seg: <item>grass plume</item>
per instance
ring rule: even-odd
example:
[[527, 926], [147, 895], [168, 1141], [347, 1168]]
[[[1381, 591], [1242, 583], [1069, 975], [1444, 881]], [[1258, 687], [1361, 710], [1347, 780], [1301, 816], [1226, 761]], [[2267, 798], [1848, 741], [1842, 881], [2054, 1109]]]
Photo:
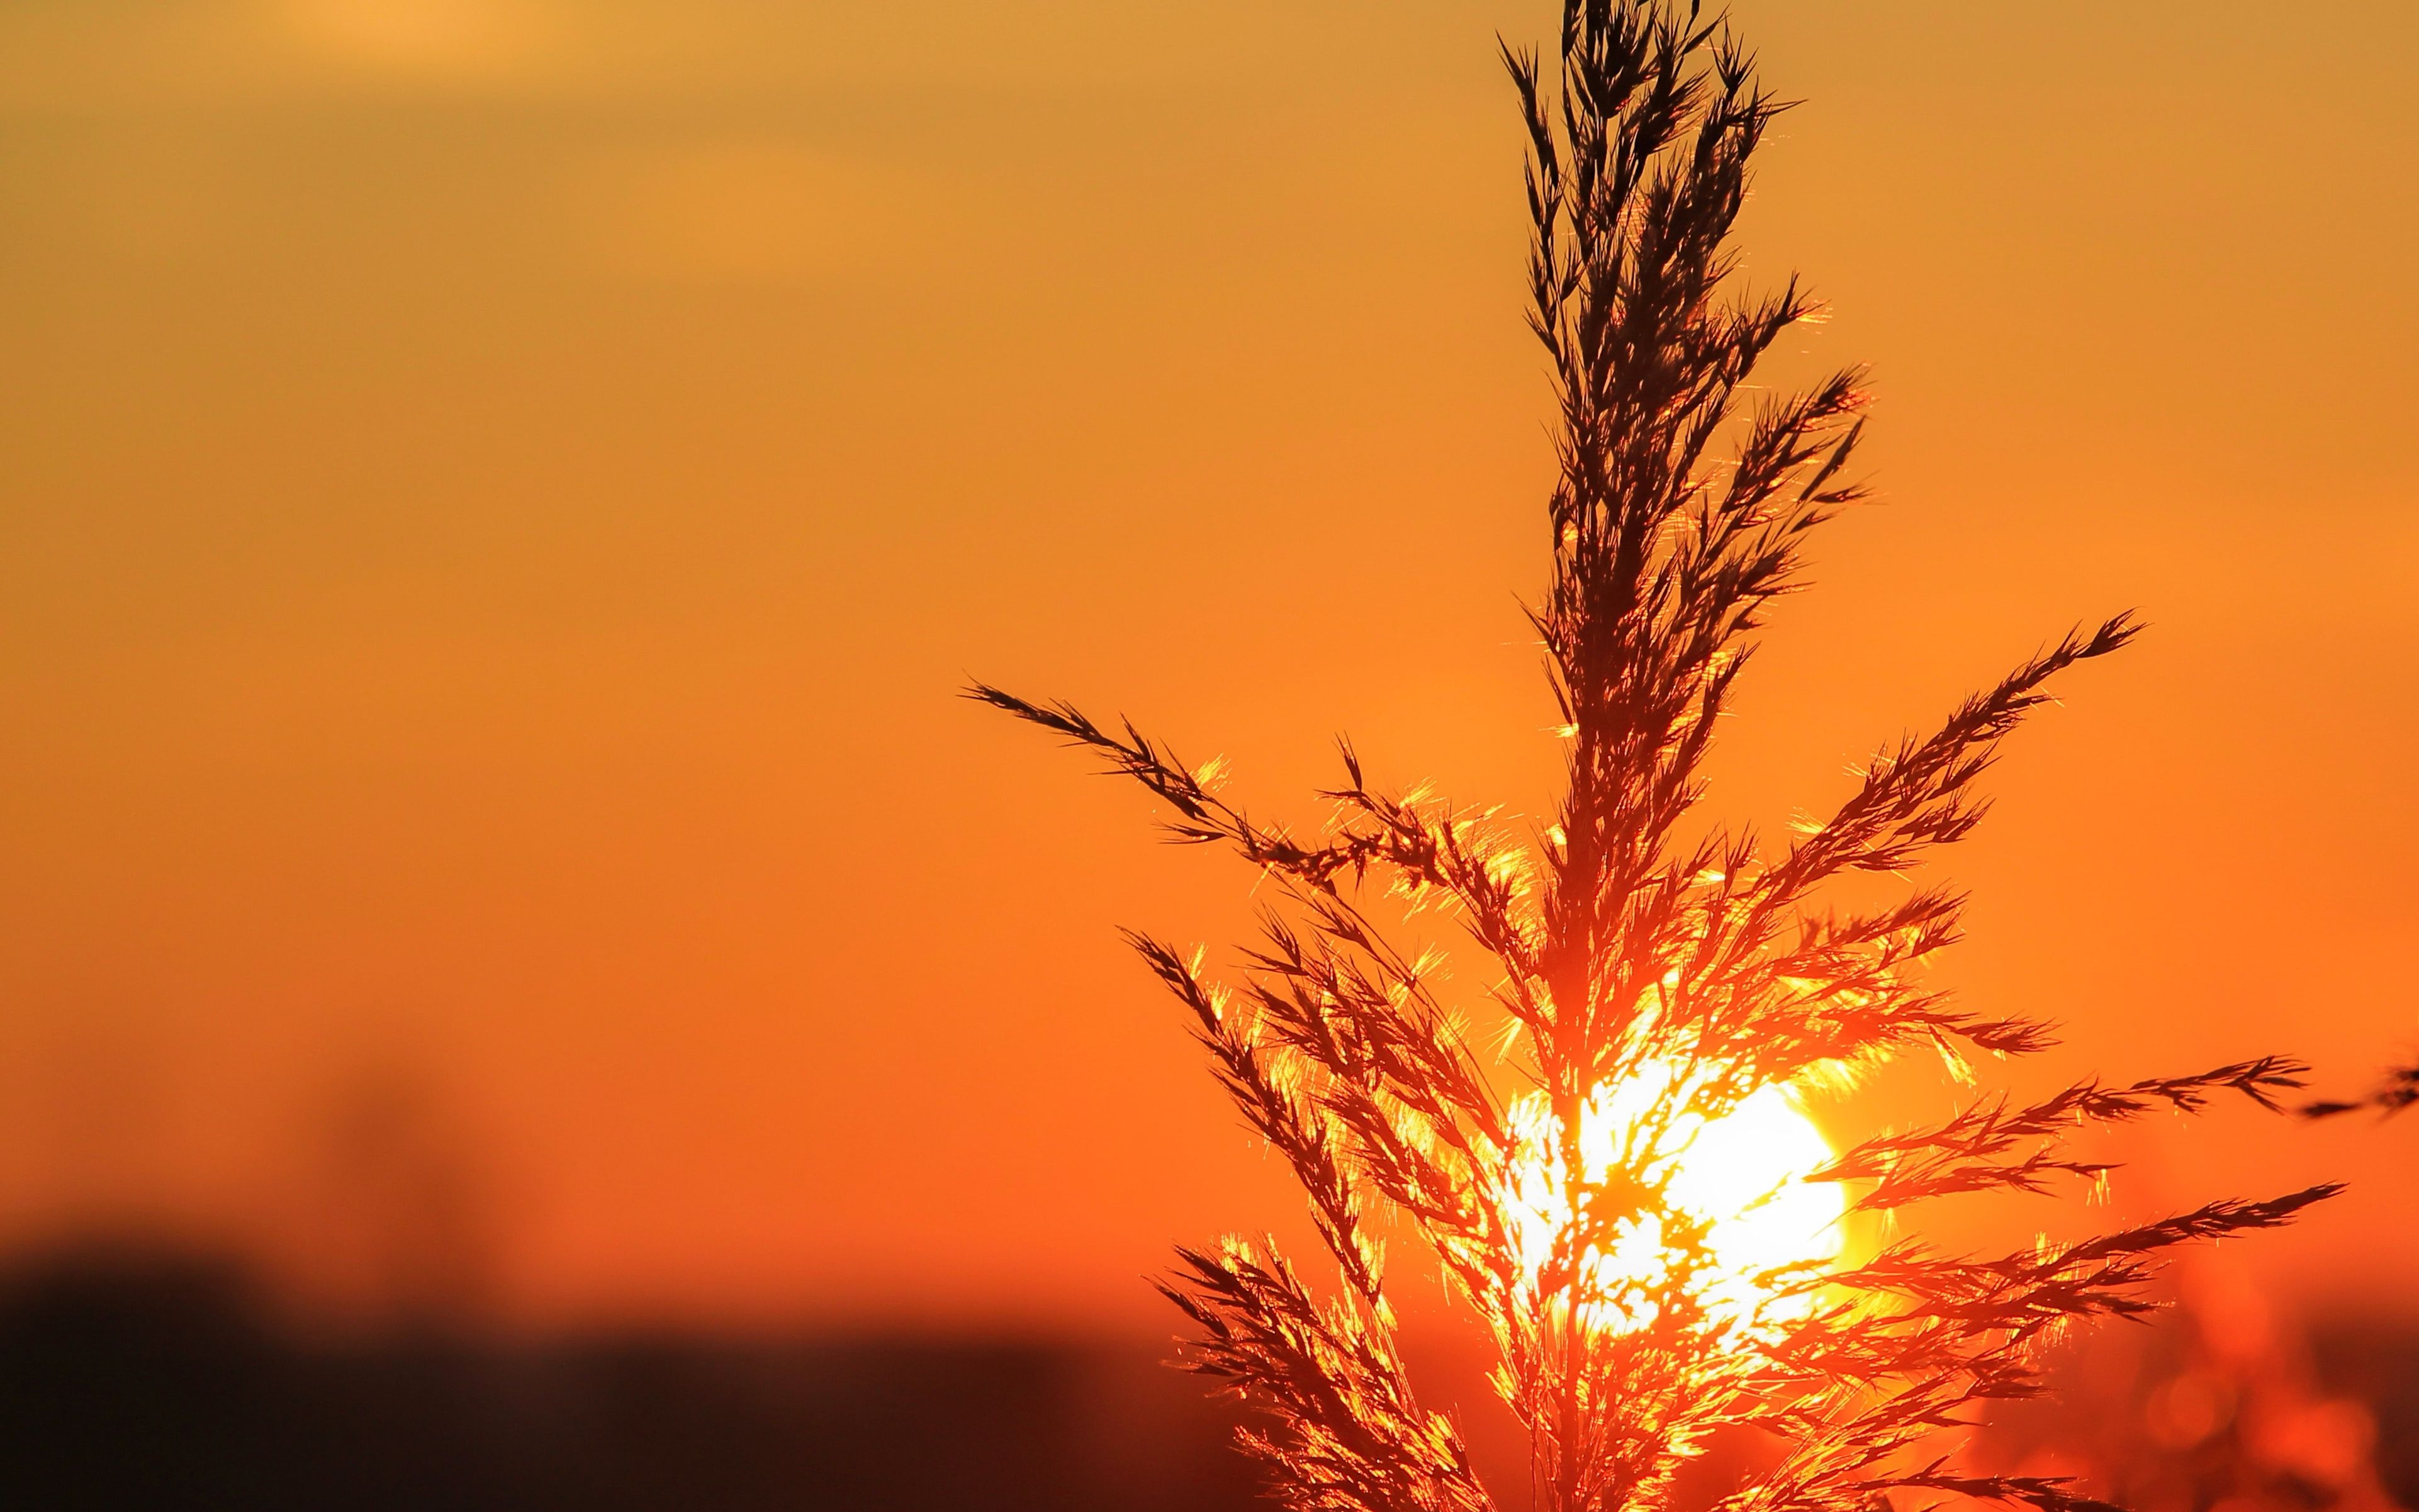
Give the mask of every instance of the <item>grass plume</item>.
[[[1256, 820], [1141, 730], [978, 684], [969, 695], [1059, 736], [1157, 797], [1172, 840], [1229, 848], [1272, 881], [1282, 902], [1230, 984], [1165, 942], [1134, 936], [1253, 1131], [1289, 1164], [1337, 1273], [1325, 1299], [1266, 1241], [1183, 1250], [1163, 1289], [1194, 1327], [1190, 1364], [1267, 1410], [1249, 1443], [1272, 1463], [1277, 1498], [1301, 1512], [1472, 1512], [1492, 1506], [1451, 1418], [1419, 1401], [1400, 1354], [1374, 1215], [1383, 1211], [1421, 1238], [1497, 1351], [1496, 1389], [1529, 1434], [1533, 1504], [1548, 1512], [1653, 1508], [1717, 1429], [1761, 1427], [1786, 1445], [1778, 1464], [1725, 1499], [1721, 1512], [1863, 1512], [1889, 1500], [1976, 1499], [2063, 1512], [2099, 1506], [2059, 1479], [1963, 1472], [1936, 1448], [1988, 1401], [2038, 1392], [2040, 1343], [2077, 1320], [2139, 1314], [2158, 1257], [2177, 1245], [2283, 1225], [2332, 1186], [2259, 1201], [2227, 1199], [2078, 1242], [1986, 1257], [1941, 1256], [1910, 1240], [1856, 1261], [1810, 1254], [1741, 1261], [1724, 1249], [1726, 1213], [1682, 1197], [1700, 1140], [1796, 1082], [1921, 1051], [1986, 1057], [2034, 1054], [2051, 1041], [2041, 1023], [1972, 1015], [1918, 980], [1917, 965], [1956, 937], [1962, 895], [1921, 886], [1889, 905], [1842, 911], [1826, 894], [1856, 872], [1910, 873], [1984, 817], [1978, 781], [2055, 678], [2123, 647], [2136, 629], [2127, 615], [2070, 633], [1956, 707], [1933, 730], [1881, 750], [1834, 813], [1782, 841], [1696, 822], [1710, 747], [1771, 601], [1798, 586], [1809, 532], [1863, 495], [1851, 474], [1866, 400], [1856, 370], [1779, 395], [1749, 381], [1776, 341], [1817, 308], [1795, 278], [1762, 292], [1743, 288], [1731, 239], [1756, 151], [1781, 107], [1724, 21], [1664, 0], [1572, 0], [1552, 58], [1504, 48], [1528, 145], [1529, 321], [1554, 375], [1560, 472], [1546, 514], [1552, 576], [1532, 612], [1564, 735], [1566, 789], [1552, 828], [1525, 838], [1481, 812], [1374, 788], [1348, 744], [1329, 829], [1308, 839]], [[1866, 1139], [1796, 1179], [1841, 1185], [1876, 1212], [1978, 1189], [2037, 1193], [2106, 1169], [2064, 1152], [2073, 1129], [2240, 1097], [2267, 1109], [2302, 1086], [2299, 1064], [2270, 1057], [2191, 1075], [2072, 1087], [2027, 1105], [1989, 1094], [1934, 1127]], [[1495, 967], [1491, 1001], [1453, 1000], [1375, 921], [1373, 887], [1445, 903]], [[1508, 1023], [1509, 1056], [1480, 1055], [1469, 1026], [1484, 1015]]]

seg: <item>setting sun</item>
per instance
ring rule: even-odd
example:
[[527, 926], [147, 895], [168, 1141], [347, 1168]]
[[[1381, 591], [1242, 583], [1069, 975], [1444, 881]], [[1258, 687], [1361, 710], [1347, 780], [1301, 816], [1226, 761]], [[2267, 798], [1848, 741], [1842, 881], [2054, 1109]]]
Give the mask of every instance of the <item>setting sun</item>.
[[[1834, 1156], [1827, 1142], [1779, 1087], [1764, 1087], [1716, 1120], [1683, 1112], [1657, 1128], [1657, 1113], [1687, 1101], [1678, 1072], [1666, 1061], [1599, 1091], [1580, 1116], [1579, 1143], [1588, 1190], [1598, 1195], [1626, 1191], [1641, 1194], [1630, 1212], [1610, 1218], [1610, 1242], [1592, 1244], [1585, 1269], [1597, 1325], [1618, 1332], [1653, 1319], [1652, 1291], [1670, 1283], [1675, 1246], [1650, 1194], [1656, 1187], [1676, 1225], [1703, 1224], [1704, 1276], [1687, 1288], [1724, 1322], [1765, 1323], [1804, 1310], [1806, 1302], [1776, 1303], [1763, 1278], [1779, 1267], [1830, 1261], [1840, 1253], [1844, 1197], [1839, 1185], [1804, 1180]], [[1514, 1234], [1525, 1268], [1533, 1274], [1547, 1264], [1572, 1209], [1556, 1169], [1557, 1125], [1543, 1094], [1532, 1094], [1514, 1107], [1511, 1120], [1519, 1144], [1511, 1208]]]

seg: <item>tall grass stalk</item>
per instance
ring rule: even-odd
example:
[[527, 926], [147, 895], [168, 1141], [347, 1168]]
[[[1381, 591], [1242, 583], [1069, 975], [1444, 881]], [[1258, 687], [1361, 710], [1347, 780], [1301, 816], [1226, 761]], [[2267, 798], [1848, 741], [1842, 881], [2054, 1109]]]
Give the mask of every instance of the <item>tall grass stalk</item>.
[[[1832, 886], [1858, 873], [1907, 874], [1984, 816], [1976, 783], [2055, 677], [2127, 644], [2127, 616], [2068, 635], [1960, 704], [1934, 730], [1882, 749], [1836, 812], [1783, 839], [1695, 824], [1708, 752], [1769, 605], [1797, 584], [1808, 532], [1862, 495], [1851, 475], [1866, 397], [1853, 369], [1795, 393], [1763, 393], [1750, 380], [1775, 342], [1817, 308], [1797, 282], [1745, 288], [1731, 240], [1755, 154], [1781, 108], [1725, 21], [1664, 0], [1572, 0], [1552, 59], [1505, 49], [1528, 144], [1529, 319], [1554, 374], [1560, 470], [1546, 517], [1552, 575], [1533, 609], [1565, 748], [1566, 790], [1551, 826], [1523, 836], [1487, 813], [1374, 787], [1347, 744], [1328, 829], [1307, 837], [1256, 820], [1139, 729], [978, 685], [969, 694], [1065, 738], [1150, 791], [1175, 841], [1232, 848], [1282, 897], [1231, 983], [1210, 980], [1198, 955], [1134, 936], [1253, 1131], [1290, 1165], [1336, 1273], [1327, 1297], [1265, 1239], [1183, 1249], [1163, 1289], [1193, 1324], [1188, 1362], [1266, 1410], [1248, 1443], [1271, 1463], [1277, 1498], [1306, 1512], [1472, 1512], [1492, 1506], [1455, 1420], [1414, 1394], [1374, 1223], [1381, 1211], [1423, 1242], [1497, 1352], [1494, 1387], [1529, 1436], [1533, 1505], [1549, 1512], [1655, 1508], [1716, 1431], [1745, 1427], [1775, 1436], [1779, 1461], [1728, 1496], [1721, 1512], [1850, 1512], [1898, 1497], [1989, 1499], [2058, 1512], [2097, 1505], [2059, 1479], [1964, 1472], [1937, 1445], [1988, 1401], [2037, 1392], [2040, 1345], [2067, 1324], [2146, 1311], [2145, 1282], [2174, 1245], [2281, 1225], [2332, 1186], [2265, 1200], [2220, 1199], [2152, 1223], [1992, 1257], [1949, 1257], [1907, 1237], [1864, 1255], [1772, 1257], [1742, 1273], [1712, 1213], [1678, 1197], [1698, 1136], [1779, 1088], [1857, 1074], [1913, 1051], [1986, 1064], [2049, 1046], [2042, 1024], [1971, 1014], [1919, 980], [1918, 964], [1956, 937], [1963, 895], [1925, 884], [1879, 907], [1826, 903]], [[1974, 1191], [2040, 1192], [2104, 1173], [2062, 1143], [2078, 1126], [2201, 1108], [2224, 1093], [2273, 1107], [2303, 1068], [2273, 1057], [2114, 1086], [2088, 1079], [2031, 1103], [1986, 1093], [1937, 1125], [1870, 1138], [1799, 1174], [1869, 1214]], [[1387, 894], [1448, 909], [1491, 963], [1492, 991], [1464, 998], [1380, 927]]]

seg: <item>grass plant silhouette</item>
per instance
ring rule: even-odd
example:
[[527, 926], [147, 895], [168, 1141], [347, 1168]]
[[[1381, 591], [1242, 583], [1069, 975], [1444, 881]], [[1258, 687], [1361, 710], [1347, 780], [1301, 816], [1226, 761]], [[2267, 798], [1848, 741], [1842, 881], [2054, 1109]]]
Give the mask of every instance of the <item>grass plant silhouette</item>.
[[2419, 1059], [2391, 1067], [2379, 1076], [2368, 1092], [2349, 1100], [2312, 1100], [2302, 1104], [2297, 1111], [2307, 1119], [2324, 1119], [2370, 1109], [2385, 1117], [2396, 1115], [2419, 1103]]
[[[2067, 1323], [2147, 1311], [2145, 1283], [2171, 1246], [2283, 1224], [2332, 1185], [2260, 1201], [2224, 1198], [2158, 1222], [1994, 1257], [1949, 1257], [1908, 1238], [1856, 1259], [1817, 1248], [1742, 1257], [1725, 1242], [1740, 1216], [1684, 1196], [1698, 1141], [1804, 1079], [1854, 1073], [1910, 1051], [2021, 1057], [2051, 1043], [2042, 1024], [1965, 1013], [1913, 971], [1955, 936], [1962, 895], [1926, 885], [1878, 909], [1826, 905], [1826, 887], [1856, 873], [1904, 873], [1984, 816], [1976, 782], [2053, 676], [2127, 643], [2128, 617], [2070, 635], [1957, 707], [1938, 729], [1881, 751], [1838, 810], [1775, 847], [1728, 828], [1687, 837], [1710, 745], [1768, 604], [1796, 584], [1807, 532], [1861, 494], [1848, 476], [1864, 403], [1857, 372], [1751, 402], [1750, 377], [1779, 336], [1815, 312], [1798, 283], [1742, 293], [1730, 243], [1757, 148], [1780, 108], [1723, 19], [1659, 0], [1575, 0], [1564, 8], [1556, 66], [1505, 48], [1529, 141], [1530, 322], [1552, 363], [1560, 409], [1550, 587], [1533, 610], [1566, 743], [1567, 793], [1549, 829], [1521, 837], [1487, 813], [1374, 789], [1348, 744], [1331, 826], [1314, 839], [1258, 822], [1136, 727], [977, 684], [968, 694], [1066, 738], [1151, 792], [1174, 841], [1232, 847], [1282, 896], [1233, 986], [1209, 980], [1197, 956], [1134, 935], [1252, 1129], [1290, 1164], [1339, 1278], [1326, 1300], [1265, 1240], [1185, 1250], [1163, 1288], [1196, 1329], [1186, 1360], [1267, 1412], [1248, 1445], [1271, 1462], [1276, 1497], [1302, 1512], [1472, 1512], [1492, 1506], [1454, 1419], [1421, 1403], [1403, 1363], [1373, 1220], [1382, 1209], [1423, 1239], [1497, 1350], [1494, 1385], [1530, 1437], [1533, 1504], [1547, 1512], [1654, 1508], [1716, 1429], [1746, 1425], [1778, 1436], [1780, 1459], [1722, 1502], [1723, 1512], [1865, 1512], [1896, 1495], [1991, 1499], [2057, 1512], [2098, 1505], [2059, 1479], [1964, 1472], [1936, 1443], [1983, 1402], [2039, 1391], [2038, 1346]], [[2275, 1057], [2119, 1087], [2088, 1080], [2029, 1105], [1987, 1094], [1937, 1126], [1871, 1138], [1789, 1178], [1830, 1186], [1866, 1213], [1982, 1189], [2034, 1192], [2105, 1171], [2060, 1144], [2076, 1125], [2197, 1109], [2228, 1091], [2273, 1109], [2303, 1068]], [[1451, 1001], [1425, 961], [1388, 941], [1373, 896], [1447, 908], [1494, 963], [1492, 996]], [[1504, 1024], [1503, 1055], [1479, 1053], [1482, 1020]]]

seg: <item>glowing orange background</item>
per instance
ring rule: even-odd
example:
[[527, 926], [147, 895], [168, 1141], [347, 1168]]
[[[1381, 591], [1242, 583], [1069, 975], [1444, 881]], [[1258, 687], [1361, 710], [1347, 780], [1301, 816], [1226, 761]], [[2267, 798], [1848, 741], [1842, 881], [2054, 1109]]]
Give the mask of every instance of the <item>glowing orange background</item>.
[[[381, 1224], [418, 1231], [503, 1319], [1157, 1320], [1139, 1284], [1171, 1242], [1290, 1212], [1111, 925], [1224, 940], [1249, 917], [1240, 869], [1153, 844], [1142, 803], [951, 693], [968, 673], [1138, 716], [1195, 759], [1223, 750], [1261, 810], [1309, 820], [1332, 731], [1350, 730], [1378, 775], [1539, 810], [1555, 753], [1515, 595], [1541, 580], [1548, 395], [1520, 316], [1518, 133], [1491, 35], [1545, 36], [1541, 5], [672, 3], [669, 0], [29, 0], [0, 19], [0, 1221], [17, 1237], [134, 1223], [239, 1238], [325, 1288], [375, 1288]], [[1839, 795], [1847, 764], [2078, 618], [2139, 604], [2156, 628], [2011, 748], [1993, 824], [1950, 860], [1979, 900], [1949, 976], [1985, 1006], [2045, 1011], [2072, 1029], [2055, 1067], [2134, 1076], [2277, 1048], [2317, 1058], [2343, 1090], [2407, 1044], [2419, 810], [2408, 791], [2419, 672], [2417, 199], [2419, 10], [2374, 0], [2277, 11], [2246, 4], [1754, 4], [1738, 11], [1795, 112], [1771, 147], [1747, 231], [1751, 277], [1802, 268], [1837, 311], [1790, 363], [1872, 362], [1881, 402], [1869, 467], [1888, 501], [1830, 529], [1812, 592], [1781, 614], [1722, 759], [1723, 808], [1776, 825]], [[2149, 1130], [2120, 1187], [2151, 1203], [2350, 1175], [2357, 1192], [2256, 1257], [2288, 1284], [2419, 1304], [2419, 1123], [2302, 1130], [2239, 1117]]]

